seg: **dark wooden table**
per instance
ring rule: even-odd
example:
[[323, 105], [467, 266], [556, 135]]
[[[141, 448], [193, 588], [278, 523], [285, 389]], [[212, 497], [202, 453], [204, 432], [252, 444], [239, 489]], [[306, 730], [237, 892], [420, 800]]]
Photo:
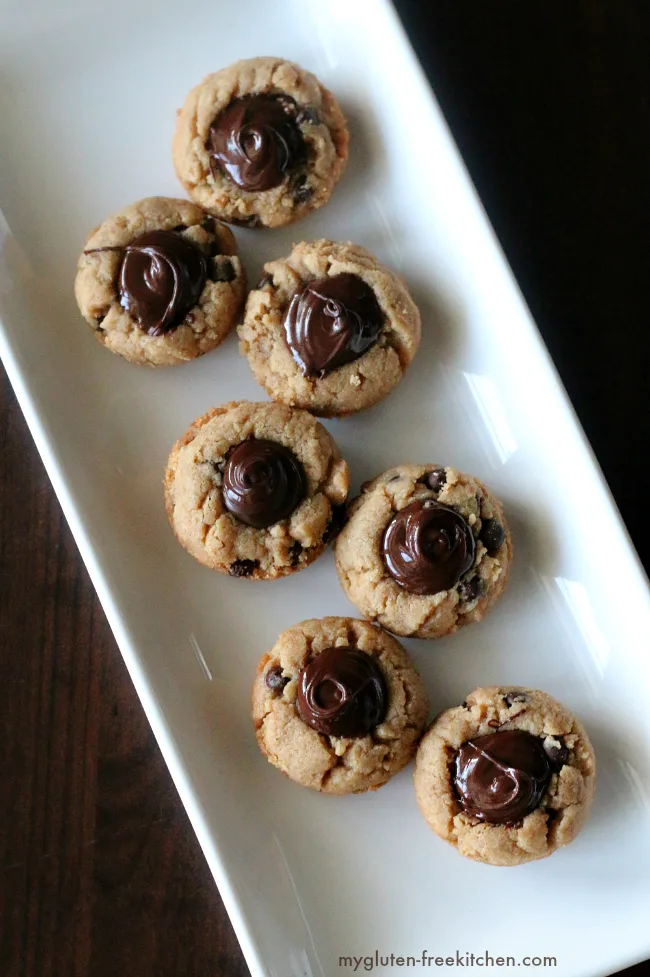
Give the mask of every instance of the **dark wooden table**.
[[[243, 977], [248, 972], [219, 898], [4, 374], [0, 395], [0, 977]], [[578, 0], [546, 3], [463, 0], [402, 0], [398, 5], [527, 300], [552, 353], [646, 566], [650, 558], [647, 519], [640, 521], [640, 504], [649, 494], [640, 476], [640, 460], [650, 440], [650, 412], [647, 408], [650, 205], [650, 13], [646, 0]], [[418, 131], [403, 152], [418, 152]]]

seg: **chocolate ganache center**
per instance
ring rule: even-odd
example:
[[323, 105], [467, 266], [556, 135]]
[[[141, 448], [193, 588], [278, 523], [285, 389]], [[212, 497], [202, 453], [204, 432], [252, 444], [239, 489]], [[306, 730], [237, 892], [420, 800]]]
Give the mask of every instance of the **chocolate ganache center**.
[[463, 809], [470, 815], [482, 821], [494, 824], [515, 824], [537, 808], [548, 786], [551, 775], [551, 765], [540, 740], [526, 731], [510, 730], [476, 737], [462, 745], [456, 756], [454, 784]]
[[125, 247], [117, 284], [120, 304], [138, 324], [142, 330], [153, 336], [159, 336], [177, 327], [199, 300], [206, 281], [208, 266], [206, 257], [199, 247], [173, 231], [155, 230], [140, 235]]
[[296, 105], [289, 97], [262, 94], [245, 96], [235, 100], [215, 119], [210, 127], [206, 146], [213, 172], [225, 173], [240, 189], [253, 192], [271, 189], [283, 182], [286, 172], [305, 157], [306, 149], [300, 129], [296, 122]]
[[382, 672], [372, 656], [348, 646], [327, 648], [308, 663], [299, 673], [296, 705], [299, 715], [305, 723], [324, 735], [348, 737], [362, 737], [384, 720], [388, 704], [388, 695]]
[[382, 545], [384, 561], [389, 572], [399, 585], [410, 592], [420, 595], [428, 595], [451, 589], [473, 565], [475, 553], [475, 541], [470, 527], [464, 518], [452, 508], [432, 499], [424, 499], [412, 503], [397, 513], [389, 524], [385, 532]]
[[344, 273], [310, 282], [304, 289], [293, 296], [286, 312], [284, 323], [287, 345], [304, 376], [323, 376], [338, 367], [359, 358], [377, 341], [384, 324], [384, 316], [372, 288], [356, 274]]
[[222, 494], [225, 507], [242, 522], [256, 528], [266, 528], [288, 517], [305, 497], [307, 484], [304, 469], [294, 454], [282, 444], [265, 439], [252, 439], [241, 443], [231, 450], [228, 456], [223, 478]]

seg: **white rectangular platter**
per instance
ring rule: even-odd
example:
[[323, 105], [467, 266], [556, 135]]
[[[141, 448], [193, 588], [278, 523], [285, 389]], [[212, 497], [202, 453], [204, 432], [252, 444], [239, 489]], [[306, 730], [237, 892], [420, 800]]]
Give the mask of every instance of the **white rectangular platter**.
[[[588, 446], [492, 233], [420, 67], [388, 0], [184, 0], [30, 0], [3, 0], [0, 9], [0, 209], [0, 353], [136, 686], [226, 905], [254, 977], [334, 977], [341, 956], [488, 954], [514, 957], [555, 956], [557, 975], [596, 977], [650, 955], [650, 604], [647, 583]], [[392, 464], [410, 460], [444, 462], [479, 475], [505, 500], [517, 554], [508, 593], [486, 621], [437, 644], [408, 642], [437, 710], [459, 702], [478, 684], [507, 683], [538, 686], [561, 698], [584, 719], [596, 746], [600, 776], [593, 816], [576, 843], [545, 861], [506, 871], [466, 862], [429, 831], [416, 809], [410, 769], [374, 795], [335, 799], [300, 789], [273, 770], [258, 752], [249, 716], [249, 691], [256, 661], [285, 627], [307, 617], [355, 613], [339, 588], [330, 552], [309, 570], [281, 582], [252, 585], [212, 573], [193, 562], [173, 539], [162, 506], [161, 477], [170, 445], [196, 416], [229, 399], [263, 399], [232, 336], [220, 350], [180, 369], [152, 371], [131, 366], [96, 345], [76, 310], [72, 290], [76, 259], [87, 231], [115, 209], [149, 194], [179, 195], [169, 151], [175, 111], [188, 89], [210, 70], [259, 53], [286, 56], [313, 70], [338, 95], [351, 122], [350, 167], [327, 208], [289, 230], [237, 232], [252, 282], [265, 259], [285, 255], [293, 241], [326, 236], [360, 242], [405, 276], [423, 313], [423, 346], [403, 385], [382, 404], [363, 415], [327, 423], [352, 467], [354, 486]], [[372, 965], [376, 974], [400, 969]]]

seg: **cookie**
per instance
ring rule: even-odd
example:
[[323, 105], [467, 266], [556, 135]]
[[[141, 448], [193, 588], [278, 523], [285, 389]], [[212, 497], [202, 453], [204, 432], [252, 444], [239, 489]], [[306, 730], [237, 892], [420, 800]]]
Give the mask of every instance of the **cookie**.
[[252, 580], [270, 579], [289, 575], [311, 564], [324, 550], [337, 522], [339, 508], [345, 503], [349, 485], [349, 470], [330, 434], [310, 414], [280, 405], [265, 403], [233, 402], [211, 410], [195, 421], [171, 451], [165, 478], [165, 503], [172, 527], [180, 543], [201, 563], [213, 569]]
[[282, 633], [269, 653], [264, 655], [259, 663], [252, 693], [252, 710], [258, 744], [270, 762], [298, 784], [329, 794], [347, 794], [379, 788], [411, 761], [426, 721], [428, 708], [426, 692], [420, 678], [402, 646], [395, 639], [367, 622], [343, 617], [329, 617], [300, 623]]
[[281, 58], [263, 57], [240, 61], [208, 76], [190, 92], [177, 116], [172, 152], [176, 174], [191, 198], [211, 213], [226, 221], [250, 227], [276, 227], [298, 221], [327, 202], [344, 169], [348, 153], [348, 132], [345, 119], [334, 96], [309, 72]]
[[289, 256], [264, 265], [264, 276], [256, 288], [249, 293], [243, 325], [239, 326], [240, 350], [247, 357], [254, 376], [274, 400], [307, 409], [320, 416], [344, 415], [372, 406], [390, 393], [400, 382], [418, 347], [420, 339], [420, 315], [403, 281], [362, 248], [352, 244], [320, 240], [296, 245]]
[[437, 639], [482, 618], [506, 587], [512, 552], [510, 535], [500, 503], [477, 478], [438, 465], [397, 465], [362, 487], [361, 494], [349, 505], [347, 521], [336, 541], [336, 565], [340, 582], [350, 600], [365, 616], [398, 635]]
[[505, 686], [476, 689], [461, 706], [446, 710], [435, 720], [419, 744], [414, 773], [416, 796], [422, 813], [432, 830], [468, 858], [494, 865], [509, 866], [547, 857], [559, 848], [573, 841], [583, 827], [594, 795], [596, 770], [594, 751], [582, 724], [571, 712], [545, 692], [525, 688]]
[[218, 346], [238, 319], [246, 292], [244, 273], [232, 232], [191, 202], [163, 197], [151, 197], [142, 200], [111, 216], [92, 232], [79, 259], [74, 293], [81, 312], [102, 345], [132, 362], [152, 366], [176, 365], [195, 358]]

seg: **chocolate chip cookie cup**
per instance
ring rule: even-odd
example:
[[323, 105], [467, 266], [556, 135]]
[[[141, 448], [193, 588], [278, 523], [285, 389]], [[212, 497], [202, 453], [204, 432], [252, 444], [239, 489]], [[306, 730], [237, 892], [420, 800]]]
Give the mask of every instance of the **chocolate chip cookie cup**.
[[511, 866], [546, 857], [575, 839], [585, 823], [595, 791], [596, 765], [593, 749], [583, 726], [571, 712], [545, 692], [510, 686], [476, 689], [462, 705], [443, 712], [430, 727], [418, 747], [414, 774], [417, 802], [429, 826], [463, 856], [495, 866]]
[[480, 620], [505, 589], [512, 553], [510, 535], [501, 504], [476, 477], [456, 472], [453, 468], [430, 465], [403, 465], [392, 468], [362, 487], [361, 495], [349, 504], [347, 521], [336, 540], [336, 566], [340, 582], [350, 600], [365, 616], [398, 635], [432, 639], [443, 637], [470, 623]]
[[195, 421], [171, 451], [165, 478], [165, 503], [171, 525], [180, 543], [202, 564], [235, 577], [260, 580], [282, 577], [307, 567], [323, 552], [337, 524], [338, 508], [345, 503], [349, 485], [349, 470], [330, 434], [308, 413], [276, 404], [235, 402], [214, 409]]
[[90, 236], [79, 259], [75, 285], [75, 294], [80, 311], [103, 346], [132, 362], [150, 366], [177, 365], [202, 355], [220, 344], [239, 318], [246, 290], [244, 273], [233, 234], [228, 228], [188, 201], [150, 196], [109, 217]]
[[371, 406], [386, 397], [401, 381], [418, 348], [420, 340], [420, 314], [403, 281], [358, 245], [322, 240], [297, 244], [287, 258], [266, 263], [260, 283], [249, 293], [243, 325], [238, 326], [241, 353], [246, 356], [255, 378], [274, 400], [303, 408], [324, 417], [345, 415]]
[[334, 96], [311, 73], [290, 62], [278, 58], [262, 57], [240, 61], [208, 76], [190, 92], [178, 114], [172, 148], [176, 174], [191, 198], [211, 213], [227, 221], [250, 227], [276, 227], [298, 221], [327, 202], [347, 162], [349, 136], [345, 119]]
[[412, 760], [427, 717], [428, 704], [425, 689], [411, 661], [398, 641], [365, 621], [341, 617], [330, 617], [307, 621], [286, 630], [259, 663], [252, 693], [252, 711], [258, 743], [267, 760], [298, 784], [329, 794], [345, 794], [377, 789]]

